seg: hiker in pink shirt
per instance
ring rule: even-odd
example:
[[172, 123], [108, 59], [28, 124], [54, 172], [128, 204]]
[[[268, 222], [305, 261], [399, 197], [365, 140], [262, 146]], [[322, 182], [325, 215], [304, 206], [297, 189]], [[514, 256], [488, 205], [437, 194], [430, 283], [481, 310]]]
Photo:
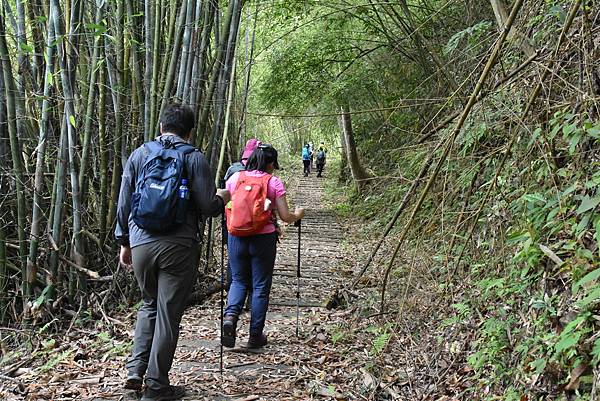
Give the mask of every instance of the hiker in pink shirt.
[[[237, 218], [228, 221], [228, 252], [232, 275], [232, 281], [228, 296], [223, 325], [222, 344], [227, 347], [235, 347], [237, 321], [242, 309], [248, 291], [252, 289], [251, 315], [248, 348], [258, 348], [267, 344], [267, 337], [263, 332], [269, 300], [276, 254], [276, 248], [278, 235], [276, 227], [273, 223], [272, 215], [275, 210], [283, 221], [292, 223], [304, 217], [304, 208], [296, 208], [295, 212], [290, 212], [287, 203], [285, 187], [280, 179], [271, 175], [278, 167], [277, 152], [272, 146], [260, 144], [250, 157], [245, 171], [234, 173], [225, 185], [234, 192], [247, 190], [251, 193], [251, 183], [257, 178], [268, 176], [266, 200], [264, 199], [264, 211], [271, 211], [270, 218], [263, 227], [257, 226], [248, 235], [244, 234], [233, 235], [239, 231], [232, 230], [229, 224], [234, 225]], [[236, 216], [236, 202], [234, 198], [232, 216]], [[242, 212], [247, 211], [247, 207], [241, 207]], [[243, 183], [238, 184], [239, 179], [244, 179]], [[250, 202], [255, 202], [254, 198], [250, 198]], [[261, 185], [264, 191], [264, 180]], [[265, 216], [263, 211], [259, 216]], [[244, 200], [245, 194], [240, 195]]]

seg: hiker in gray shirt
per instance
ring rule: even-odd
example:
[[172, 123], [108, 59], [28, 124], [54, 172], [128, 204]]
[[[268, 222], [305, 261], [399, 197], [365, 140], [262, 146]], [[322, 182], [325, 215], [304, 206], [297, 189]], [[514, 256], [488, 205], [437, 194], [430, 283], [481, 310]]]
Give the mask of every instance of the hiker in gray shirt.
[[179, 325], [190, 292], [195, 281], [199, 256], [199, 243], [198, 220], [221, 214], [230, 198], [229, 191], [221, 189], [217, 190], [207, 162], [203, 154], [187, 145], [194, 123], [194, 112], [187, 105], [171, 104], [166, 107], [161, 117], [161, 134], [157, 139], [167, 150], [187, 147], [188, 152], [184, 154], [183, 175], [189, 183], [180, 182], [189, 188], [190, 202], [183, 220], [166, 232], [148, 231], [135, 223], [132, 211], [132, 196], [139, 188], [135, 187], [149, 154], [149, 144], [142, 145], [131, 154], [124, 168], [117, 210], [116, 238], [121, 246], [120, 261], [125, 266], [132, 266], [142, 294], [143, 302], [138, 312], [132, 353], [126, 365], [128, 373], [124, 388], [141, 391], [145, 375], [145, 389], [141, 400], [174, 400], [183, 397], [185, 393], [183, 387], [170, 385], [168, 374], [172, 364], [179, 333]]

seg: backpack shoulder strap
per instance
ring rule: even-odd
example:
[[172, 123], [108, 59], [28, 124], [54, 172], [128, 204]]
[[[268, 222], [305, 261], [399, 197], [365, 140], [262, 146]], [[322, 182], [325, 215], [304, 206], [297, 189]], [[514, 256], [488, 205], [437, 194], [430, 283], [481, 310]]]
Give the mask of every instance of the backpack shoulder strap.
[[261, 177], [261, 182], [267, 184], [268, 184], [268, 183], [272, 177], [272, 175], [267, 173], [266, 175], [265, 173], [265, 175]]
[[178, 143], [175, 147], [176, 150], [186, 155], [193, 152], [198, 151], [193, 145], [183, 142], [185, 143]]
[[145, 151], [145, 155], [147, 159], [151, 152], [156, 152], [165, 148], [163, 146], [159, 141], [154, 140], [156, 141], [151, 141], [147, 142], [142, 145]]
[[268, 173], [261, 177], [260, 178], [260, 182], [265, 191], [265, 196], [267, 196], [268, 192], [268, 185], [270, 180], [273, 176], [272, 175]]
[[244, 183], [246, 180], [246, 174], [245, 170], [243, 170], [239, 172], [239, 174], [234, 191], [238, 189], [240, 185]]
[[142, 149], [144, 157], [139, 169], [137, 173], [136, 182], [136, 189], [140, 185], [144, 178], [144, 173], [147, 164], [152, 153], [158, 152], [164, 148], [161, 143], [157, 141], [150, 141], [142, 144]]

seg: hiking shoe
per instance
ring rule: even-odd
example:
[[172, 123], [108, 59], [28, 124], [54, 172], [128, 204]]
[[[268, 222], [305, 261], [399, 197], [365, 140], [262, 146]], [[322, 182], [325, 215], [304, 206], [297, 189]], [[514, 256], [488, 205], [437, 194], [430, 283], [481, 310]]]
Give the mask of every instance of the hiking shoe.
[[249, 340], [247, 344], [247, 348], [259, 348], [265, 346], [267, 343], [267, 337], [264, 333], [259, 335], [250, 335]]
[[136, 375], [129, 375], [126, 380], [124, 384], [124, 388], [130, 390], [137, 391], [135, 392], [140, 392], [142, 391], [143, 381], [141, 377]]
[[223, 323], [223, 327], [221, 339], [221, 344], [226, 347], [231, 348], [235, 347], [236, 335], [236, 326], [238, 317], [234, 315], [225, 315]]
[[146, 388], [142, 397], [140, 401], [167, 401], [178, 400], [184, 397], [186, 393], [184, 386], [171, 386], [163, 388], [159, 390], [155, 390], [150, 388]]

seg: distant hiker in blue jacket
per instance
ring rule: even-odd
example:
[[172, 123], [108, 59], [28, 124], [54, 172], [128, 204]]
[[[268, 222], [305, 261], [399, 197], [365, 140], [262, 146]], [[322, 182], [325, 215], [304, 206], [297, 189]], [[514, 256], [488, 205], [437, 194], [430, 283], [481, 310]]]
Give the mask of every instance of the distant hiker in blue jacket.
[[224, 189], [216, 190], [209, 166], [203, 154], [188, 144], [194, 124], [194, 112], [190, 107], [179, 104], [170, 104], [163, 111], [160, 122], [160, 136], [133, 151], [124, 167], [118, 203], [115, 236], [121, 246], [120, 263], [127, 267], [132, 267], [142, 294], [142, 304], [138, 312], [132, 352], [126, 364], [127, 374], [125, 388], [141, 392], [145, 376], [145, 388], [142, 401], [181, 399], [186, 394], [183, 387], [170, 385], [168, 374], [171, 367], [179, 335], [179, 326], [197, 271], [199, 256], [199, 245], [198, 219], [218, 215], [223, 212], [224, 206], [230, 199], [230, 193]]
[[308, 176], [310, 172], [310, 168], [311, 160], [312, 157], [309, 144], [307, 144], [303, 147], [302, 152], [302, 157], [304, 172], [304, 176], [306, 177]]

